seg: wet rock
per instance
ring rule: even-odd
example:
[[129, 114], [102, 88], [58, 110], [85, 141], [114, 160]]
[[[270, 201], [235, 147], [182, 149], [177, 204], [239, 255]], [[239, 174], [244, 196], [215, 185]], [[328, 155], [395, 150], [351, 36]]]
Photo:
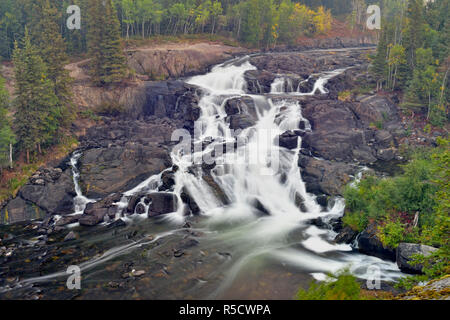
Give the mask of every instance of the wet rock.
[[137, 194], [139, 195], [133, 195], [130, 199], [127, 206], [127, 212], [131, 214], [135, 213], [135, 209], [138, 203], [143, 196], [142, 194]]
[[249, 115], [255, 119], [256, 119], [256, 107], [253, 98], [246, 96], [242, 97], [236, 98], [232, 98], [226, 101], [225, 106], [225, 111], [229, 117], [230, 116], [231, 116], [239, 114], [245, 114]]
[[338, 234], [335, 238], [334, 240], [335, 242], [340, 244], [342, 243], [349, 244], [353, 242], [356, 238], [358, 234], [358, 232], [353, 230], [351, 227], [347, 226], [345, 226]]
[[186, 238], [181, 241], [177, 248], [178, 251], [182, 250], [186, 250], [196, 246], [199, 244], [199, 243], [200, 242], [195, 239], [190, 238]]
[[208, 174], [204, 174], [202, 177], [205, 182], [209, 185], [214, 195], [215, 195], [218, 200], [222, 202], [222, 204], [227, 205], [231, 203], [230, 199], [228, 197], [225, 193], [217, 183], [212, 176]]
[[358, 247], [359, 251], [365, 254], [378, 257], [382, 259], [387, 259], [392, 261], [396, 261], [396, 256], [395, 249], [389, 247], [385, 247], [382, 243], [377, 234], [378, 233], [377, 224], [370, 224], [358, 237]]
[[80, 160], [81, 184], [85, 195], [91, 198], [102, 198], [112, 193], [120, 193], [130, 189], [136, 186], [151, 175], [159, 173], [172, 164], [171, 162], [168, 150], [154, 144], [144, 146], [136, 143], [128, 143], [125, 147], [118, 146], [105, 149], [92, 149], [85, 152]]
[[62, 217], [58, 220], [55, 223], [56, 226], [63, 226], [74, 223], [78, 222], [78, 221], [82, 215], [81, 214], [77, 214], [77, 215], [64, 216]]
[[422, 274], [423, 265], [419, 264], [415, 265], [411, 265], [410, 263], [414, 255], [422, 255], [426, 257], [430, 255], [434, 252], [438, 250], [438, 249], [430, 246], [418, 244], [410, 243], [400, 243], [398, 247], [396, 256], [397, 264], [401, 271], [406, 273], [417, 274]]
[[133, 277], [140, 277], [144, 275], [145, 274], [147, 273], [143, 270], [131, 270], [133, 271], [129, 274]]
[[306, 206], [305, 203], [305, 199], [298, 193], [296, 193], [295, 198], [295, 205], [302, 211], [300, 212], [306, 213], [308, 211]]
[[23, 199], [19, 196], [14, 199], [10, 201], [5, 207], [0, 210], [0, 224], [9, 223], [15, 223], [23, 221], [30, 221], [36, 219], [42, 218], [46, 216], [47, 212], [36, 206], [32, 203]]
[[144, 204], [140, 203], [138, 204], [137, 205], [135, 209], [136, 214], [142, 214], [146, 213], [146, 206], [145, 208]]
[[264, 206], [260, 200], [255, 198], [252, 202], [253, 207], [256, 209], [261, 216], [269, 216], [270, 214], [269, 210]]
[[184, 255], [184, 252], [181, 250], [174, 250], [173, 255], [178, 258]]
[[82, 215], [82, 216], [79, 220], [80, 225], [85, 226], [94, 226], [104, 221], [104, 216], [90, 215]]
[[188, 207], [190, 211], [193, 215], [197, 215], [200, 214], [200, 209], [198, 205], [192, 197], [188, 190], [187, 190], [184, 186], [180, 195], [182, 202], [186, 204]]
[[92, 203], [87, 204], [83, 214], [79, 220], [80, 225], [88, 226], [92, 226], [98, 224], [102, 222], [106, 219], [108, 220], [116, 215], [117, 208], [114, 203], [120, 199], [120, 195], [114, 194], [98, 202]]
[[321, 195], [317, 196], [316, 200], [319, 205], [325, 208], [328, 206], [328, 197], [324, 195]]
[[260, 94], [269, 93], [271, 90], [271, 85], [276, 77], [273, 73], [262, 70], [252, 70], [245, 72], [244, 77], [247, 83], [247, 92], [253, 94]]
[[327, 161], [325, 160], [319, 160], [311, 157], [305, 156], [301, 154], [299, 158], [299, 165], [301, 169], [301, 174], [306, 186], [307, 192], [316, 194], [337, 195], [341, 195], [343, 187], [351, 181], [351, 175], [355, 173], [357, 169], [353, 166], [345, 163]]
[[65, 237], [63, 241], [66, 242], [75, 240], [79, 237], [78, 236], [75, 232], [71, 231], [65, 236]]
[[296, 149], [298, 146], [298, 135], [292, 131], [286, 131], [286, 132], [279, 136], [279, 143], [280, 147], [283, 147], [292, 150], [292, 149]]
[[306, 134], [302, 141], [302, 148], [307, 148], [314, 154], [327, 160], [346, 161], [353, 161], [354, 157], [353, 150], [365, 146], [364, 132], [359, 126], [357, 120], [349, 107], [350, 104], [342, 101], [319, 100], [313, 101], [307, 103], [302, 112], [305, 117], [309, 120], [312, 127], [312, 132]]
[[149, 209], [149, 214], [148, 212], [149, 217], [152, 217], [177, 211], [178, 205], [178, 200], [175, 194], [171, 193], [164, 193], [160, 192], [158, 193], [152, 193], [146, 196], [151, 201]]
[[[270, 73], [275, 74], [290, 74], [294, 72], [298, 74], [312, 74], [313, 72], [317, 72], [317, 68], [315, 68], [315, 62], [313, 57], [299, 53], [281, 53], [283, 54], [271, 55], [264, 55], [256, 56], [251, 58], [251, 63], [256, 66], [258, 70], [263, 70]], [[269, 89], [272, 82], [273, 82], [274, 78], [270, 80]], [[258, 79], [262, 79], [261, 71]], [[266, 79], [270, 79], [267, 75]]]
[[256, 123], [252, 116], [245, 114], [237, 114], [229, 117], [230, 129], [236, 130], [241, 129], [241, 130], [254, 126]]
[[322, 229], [326, 229], [327, 228], [327, 224], [323, 221], [323, 219], [319, 217], [320, 218], [316, 218], [309, 221], [310, 224], [317, 227]]
[[175, 184], [175, 175], [173, 171], [165, 171], [161, 176], [162, 183], [162, 187], [160, 191], [172, 189]]
[[109, 224], [108, 224], [107, 228], [109, 229], [116, 228], [126, 227], [126, 222], [121, 218], [120, 218]]
[[304, 120], [300, 120], [299, 123], [299, 129], [302, 130], [306, 130], [307, 124], [308, 123]]
[[26, 221], [42, 217], [46, 214], [57, 214], [61, 215], [68, 214], [73, 212], [73, 199], [75, 192], [70, 170], [66, 170], [63, 174], [61, 169], [45, 168], [40, 170], [36, 175], [41, 176], [45, 174], [47, 181], [43, 184], [36, 180], [42, 180], [41, 178], [35, 179], [31, 179], [29, 184], [25, 185], [19, 192], [18, 197], [10, 202], [2, 211], [4, 218], [7, 211], [9, 222]]

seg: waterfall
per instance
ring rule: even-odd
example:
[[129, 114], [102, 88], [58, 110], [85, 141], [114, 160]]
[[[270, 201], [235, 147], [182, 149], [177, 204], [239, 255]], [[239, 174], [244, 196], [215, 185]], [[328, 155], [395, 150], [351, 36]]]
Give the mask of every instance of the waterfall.
[[76, 195], [74, 199], [74, 214], [81, 214], [83, 213], [85, 209], [87, 204], [91, 203], [96, 201], [92, 199], [89, 199], [82, 194], [82, 192], [81, 188], [79, 184], [80, 173], [77, 167], [78, 162], [82, 155], [82, 153], [80, 152], [75, 152], [70, 159], [70, 164], [72, 169], [72, 173], [73, 179]]
[[[221, 244], [225, 243], [237, 250], [241, 258], [231, 268], [221, 286], [211, 297], [215, 297], [234, 281], [242, 265], [260, 255], [309, 271], [314, 278], [321, 279], [327, 273], [351, 265], [351, 270], [360, 278], [368, 278], [367, 269], [368, 265], [378, 265], [383, 271], [383, 278], [390, 281], [398, 276], [398, 268], [394, 263], [352, 252], [352, 246], [331, 243], [336, 233], [330, 230], [324, 230], [308, 225], [307, 221], [320, 216], [325, 221], [342, 216], [345, 207], [343, 199], [337, 199], [332, 207], [325, 210], [316, 202], [316, 196], [307, 193], [297, 164], [302, 139], [298, 136], [298, 144], [294, 151], [278, 146], [277, 138], [286, 131], [297, 130], [300, 121], [305, 121], [307, 130], [312, 130], [308, 120], [303, 118], [300, 103], [286, 99], [275, 102], [264, 95], [246, 95], [245, 71], [256, 70], [247, 57], [214, 67], [208, 74], [193, 77], [186, 82], [204, 89], [199, 104], [201, 115], [196, 124], [198, 131], [193, 138], [193, 145], [206, 145], [205, 149], [195, 150], [193, 154], [187, 154], [181, 149], [175, 148], [171, 155], [173, 163], [179, 168], [175, 174], [175, 187], [173, 192], [180, 198], [181, 189], [187, 190], [199, 207], [205, 219], [204, 227], [211, 235], [208, 241]], [[230, 98], [250, 96], [255, 105], [256, 125], [242, 130], [236, 137], [229, 126], [225, 105]], [[216, 164], [210, 174], [217, 188], [230, 200], [225, 205], [217, 196], [214, 188], [204, 180], [202, 168], [191, 170], [194, 165], [200, 166], [204, 157], [236, 141], [245, 142], [215, 158]], [[311, 95], [328, 92], [325, 88], [327, 81], [345, 70], [340, 69], [321, 74], [310, 93], [291, 92], [292, 95]], [[144, 191], [156, 190], [161, 178], [161, 174], [152, 177], [124, 195], [122, 207], [126, 206], [126, 197]], [[185, 205], [179, 200], [179, 210], [164, 217], [168, 220], [177, 223], [185, 221]], [[279, 77], [272, 83], [272, 93], [284, 93], [287, 79]], [[285, 240], [293, 231], [302, 234], [301, 249], [292, 247], [294, 243]], [[302, 212], [296, 202], [301, 198], [307, 212]], [[332, 253], [333, 258], [323, 257], [327, 253]]]
[[[120, 230], [98, 229], [99, 233], [83, 234], [85, 244], [95, 244], [107, 250], [79, 264], [85, 278], [92, 283], [115, 279], [116, 275], [123, 274], [119, 260], [134, 261], [142, 268], [150, 267], [151, 290], [140, 290], [154, 298], [173, 297], [210, 299], [231, 297], [260, 281], [269, 289], [289, 283], [297, 288], [301, 281], [309, 281], [308, 276], [323, 281], [328, 273], [347, 267], [359, 279], [369, 279], [372, 275], [370, 268], [374, 266], [380, 269], [380, 280], [393, 281], [402, 276], [395, 263], [360, 254], [353, 245], [337, 244], [333, 241], [337, 233], [329, 229], [321, 229], [311, 224], [312, 219], [321, 218], [325, 224], [343, 215], [346, 204], [342, 198], [333, 199], [327, 208], [320, 206], [315, 195], [308, 193], [298, 165], [302, 141], [301, 132], [296, 136], [301, 121], [304, 131], [311, 131], [311, 125], [302, 114], [302, 104], [293, 96], [322, 94], [327, 93], [325, 85], [333, 77], [342, 73], [344, 69], [319, 74], [311, 92], [307, 93], [294, 92], [292, 85], [283, 75], [275, 79], [270, 94], [248, 94], [245, 73], [256, 69], [245, 56], [214, 67], [209, 73], [188, 79], [187, 83], [198, 86], [203, 90], [198, 105], [202, 113], [195, 125], [195, 133], [188, 145], [190, 152], [183, 148], [174, 147], [171, 153], [172, 162], [179, 170], [167, 169], [150, 177], [122, 195], [121, 200], [115, 204], [118, 208], [116, 217], [126, 220], [126, 227]], [[163, 174], [173, 171], [175, 183], [171, 192], [178, 198], [178, 211], [149, 220], [146, 214], [134, 213], [124, 216], [130, 200], [135, 194], [143, 197], [139, 201], [148, 213], [150, 204], [142, 201], [146, 194], [160, 191]], [[240, 112], [249, 112], [253, 122], [244, 129], [235, 131], [230, 129], [230, 116], [225, 109], [230, 99], [245, 99], [248, 108], [238, 106]], [[88, 203], [97, 201], [83, 195], [79, 182], [80, 174], [77, 165], [83, 153], [75, 151], [70, 160], [75, 188], [75, 213], [82, 213]], [[66, 283], [66, 269], [34, 278], [21, 280], [17, 286], [31, 286], [35, 283], [45, 283], [57, 278]], [[182, 192], [187, 192], [200, 209], [201, 217], [187, 217], [187, 206], [181, 199]], [[290, 149], [280, 146], [279, 139], [285, 135], [298, 137]], [[216, 164], [204, 169], [203, 164], [213, 152]], [[186, 250], [183, 257], [174, 255], [174, 249]], [[193, 247], [182, 248], [189, 241], [194, 243]], [[245, 298], [254, 298], [250, 291]], [[109, 299], [110, 289], [104, 293]], [[361, 178], [361, 173], [356, 176], [356, 182]], [[219, 153], [225, 147], [227, 152]], [[96, 293], [103, 290], [96, 287]]]

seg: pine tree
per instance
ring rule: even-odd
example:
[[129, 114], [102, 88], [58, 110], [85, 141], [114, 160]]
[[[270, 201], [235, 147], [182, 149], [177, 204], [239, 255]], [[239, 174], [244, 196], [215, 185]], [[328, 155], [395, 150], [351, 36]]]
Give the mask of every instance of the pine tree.
[[423, 0], [410, 0], [408, 5], [407, 14], [407, 22], [406, 33], [404, 39], [404, 46], [406, 50], [406, 56], [408, 64], [411, 70], [414, 70], [415, 64], [415, 54], [417, 49], [423, 46], [424, 36], [424, 4]]
[[4, 85], [5, 85], [5, 80], [0, 76], [0, 177], [3, 169], [8, 166], [12, 167], [12, 146], [15, 142], [15, 138], [13, 133], [11, 127], [10, 121], [7, 112], [8, 114], [9, 97]]
[[102, 9], [101, 1], [95, 0], [88, 0], [87, 3], [87, 34], [86, 36], [87, 40], [87, 44], [88, 54], [91, 59], [90, 68], [90, 72], [94, 83], [100, 83], [101, 67], [101, 47], [100, 47], [102, 36], [102, 32], [103, 26], [105, 22], [105, 18], [103, 14]]
[[386, 59], [387, 53], [387, 44], [386, 40], [387, 36], [386, 32], [383, 30], [380, 37], [380, 40], [377, 47], [377, 51], [372, 64], [371, 71], [375, 78], [377, 82], [377, 91], [383, 88], [383, 82], [385, 82], [387, 74], [387, 63]]
[[[56, 7], [50, 4], [50, 0], [38, 0], [34, 7], [34, 13], [32, 39], [32, 43], [36, 46], [39, 55], [47, 66], [47, 71], [48, 79], [54, 84], [54, 92], [59, 101], [60, 114], [67, 117], [72, 96], [70, 87], [71, 81], [68, 70], [65, 69], [65, 65], [69, 62], [66, 52], [66, 45], [62, 37], [58, 23], [61, 17]], [[58, 119], [62, 122], [63, 119]]]
[[120, 31], [120, 25], [118, 20], [116, 11], [111, 0], [105, 0], [104, 15], [106, 19], [102, 29], [102, 37], [100, 47], [101, 52], [100, 69], [100, 80], [102, 84], [108, 84], [121, 81], [124, 77], [126, 72], [125, 59], [121, 46]]
[[58, 107], [58, 99], [55, 94], [53, 82], [48, 78], [46, 65], [40, 56], [38, 55], [36, 47], [32, 45], [27, 28], [20, 48], [16, 41], [13, 57], [15, 69], [15, 78], [16, 82], [15, 87], [16, 97], [14, 102], [16, 107], [15, 120], [15, 127], [20, 149], [26, 151], [28, 163], [30, 160], [30, 152], [36, 150], [40, 153], [42, 144], [48, 144], [53, 142], [59, 128], [60, 110]]
[[120, 24], [118, 20], [116, 11], [111, 0], [100, 1], [94, 0], [90, 0], [88, 4], [89, 9], [88, 28], [89, 26], [88, 39], [88, 47], [91, 58], [91, 72], [94, 82], [101, 85], [113, 83], [122, 80], [125, 75], [126, 69], [125, 58], [121, 48], [120, 31]]

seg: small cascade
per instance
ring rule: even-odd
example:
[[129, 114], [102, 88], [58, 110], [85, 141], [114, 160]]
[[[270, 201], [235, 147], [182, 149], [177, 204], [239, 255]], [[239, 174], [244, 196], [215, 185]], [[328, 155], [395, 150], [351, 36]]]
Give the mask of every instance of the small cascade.
[[76, 195], [74, 199], [74, 214], [79, 214], [83, 213], [85, 209], [87, 204], [97, 201], [86, 197], [82, 193], [81, 188], [79, 184], [80, 173], [77, 167], [78, 162], [82, 155], [81, 151], [76, 151], [70, 159], [70, 163], [72, 170], [73, 181], [74, 183]]

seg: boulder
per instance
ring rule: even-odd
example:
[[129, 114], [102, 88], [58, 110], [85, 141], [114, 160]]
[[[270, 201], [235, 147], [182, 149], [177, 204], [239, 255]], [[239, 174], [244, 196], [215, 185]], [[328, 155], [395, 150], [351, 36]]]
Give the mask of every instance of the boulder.
[[377, 130], [375, 133], [375, 140], [378, 146], [383, 148], [387, 148], [391, 147], [394, 143], [393, 137], [389, 131], [385, 130]]
[[347, 226], [345, 226], [336, 236], [334, 240], [335, 242], [340, 244], [342, 243], [349, 244], [353, 242], [356, 238], [358, 234], [358, 232], [353, 230], [351, 227]]
[[58, 226], [63, 226], [74, 223], [78, 222], [82, 215], [80, 214], [76, 214], [78, 215], [71, 215], [63, 216], [55, 222], [55, 225]]
[[351, 177], [358, 169], [354, 166], [349, 164], [337, 162], [333, 162], [325, 160], [321, 160], [300, 154], [298, 164], [300, 168], [302, 177], [306, 185], [307, 192], [316, 194], [337, 195], [341, 195], [343, 187], [351, 181]]
[[224, 191], [223, 191], [219, 185], [210, 174], [204, 174], [202, 177], [204, 181], [208, 184], [211, 189], [211, 190], [216, 197], [223, 205], [227, 205], [231, 203], [230, 199], [228, 197]]
[[184, 186], [180, 195], [182, 202], [186, 204], [188, 206], [190, 213], [196, 215], [200, 214], [200, 210], [201, 211], [198, 205], [194, 199], [192, 197], [189, 191], [188, 191]]
[[256, 198], [251, 201], [253, 207], [257, 210], [257, 214], [260, 216], [269, 216], [270, 214], [269, 210], [265, 207], [259, 199]]
[[372, 95], [359, 99], [361, 103], [354, 103], [349, 106], [355, 113], [364, 125], [368, 127], [370, 125], [374, 123], [381, 122], [386, 122], [398, 119], [398, 112], [397, 108], [387, 97], [379, 95]]
[[273, 73], [262, 70], [251, 70], [246, 72], [244, 76], [247, 83], [247, 92], [251, 94], [260, 94], [269, 93], [271, 90], [271, 85], [276, 77]]
[[413, 289], [408, 292], [398, 295], [397, 297], [402, 300], [450, 300], [450, 277], [448, 274], [438, 279], [434, 279], [422, 285], [415, 286]]
[[168, 150], [157, 144], [142, 145], [138, 143], [130, 142], [123, 146], [118, 146], [107, 148], [92, 149], [85, 151], [80, 159], [80, 184], [85, 195], [90, 198], [103, 198], [112, 193], [122, 193], [135, 187], [140, 183], [149, 177], [162, 171], [172, 165]]
[[146, 196], [150, 201], [149, 214], [148, 212], [149, 217], [152, 217], [165, 214], [171, 213], [177, 211], [178, 205], [178, 199], [176, 195], [172, 193], [156, 192], [158, 193], [152, 193]]
[[286, 131], [286, 132], [279, 136], [279, 146], [282, 147], [292, 150], [292, 149], [296, 149], [298, 146], [298, 136], [295, 132], [291, 131]]
[[401, 271], [406, 273], [415, 274], [422, 274], [423, 265], [419, 264], [415, 265], [411, 265], [410, 263], [414, 255], [422, 255], [426, 257], [430, 255], [434, 252], [438, 250], [438, 249], [431, 246], [424, 245], [411, 243], [400, 243], [398, 247], [396, 256], [397, 264]]
[[248, 96], [243, 96], [245, 97], [232, 98], [227, 100], [225, 104], [225, 112], [226, 112], [228, 116], [230, 116], [238, 114], [246, 114], [251, 116], [255, 119], [257, 117], [256, 110], [255, 102], [254, 102], [253, 98], [252, 98]]
[[379, 160], [386, 161], [390, 161], [394, 159], [396, 154], [396, 152], [395, 148], [389, 148], [387, 149], [379, 149], [377, 152], [377, 157]]
[[236, 114], [231, 116], [230, 117], [229, 115], [228, 120], [230, 124], [230, 129], [235, 130], [241, 129], [242, 130], [254, 126], [256, 123], [252, 116], [247, 114]]
[[8, 202], [9, 203], [0, 210], [0, 224], [10, 224], [25, 221], [29, 221], [37, 219], [43, 219], [47, 214], [47, 212], [36, 206], [32, 203], [23, 199], [19, 196], [14, 199]]
[[302, 141], [302, 147], [308, 149], [315, 155], [322, 157], [327, 160], [346, 161], [353, 161], [355, 157], [353, 150], [362, 148], [366, 146], [364, 131], [360, 126], [352, 111], [349, 107], [350, 103], [340, 101], [322, 100], [309, 100], [306, 104], [302, 111], [304, 117], [308, 119], [312, 128], [312, 132], [307, 133]]
[[175, 173], [172, 171], [166, 171], [162, 173], [161, 178], [162, 182], [162, 186], [160, 187], [160, 191], [164, 191], [169, 190], [173, 188], [175, 184]]
[[58, 173], [59, 177], [56, 179], [46, 180], [45, 185], [37, 184], [27, 184], [20, 190], [19, 195], [21, 198], [34, 204], [43, 210], [51, 214], [56, 214], [63, 215], [72, 213], [74, 209], [73, 199], [76, 194], [74, 188], [71, 170], [67, 170], [63, 173]]
[[379, 258], [394, 261], [396, 260], [396, 254], [395, 249], [388, 247], [384, 246], [381, 241], [378, 237], [377, 232], [378, 232], [376, 224], [370, 224], [364, 231], [359, 234], [358, 239], [358, 248], [360, 252], [368, 255], [375, 256]]
[[93, 226], [98, 224], [108, 219], [114, 218], [117, 212], [117, 208], [114, 203], [120, 200], [121, 196], [120, 194], [113, 194], [100, 201], [93, 203], [89, 203], [87, 204], [83, 214], [79, 220], [80, 225], [87, 226]]

